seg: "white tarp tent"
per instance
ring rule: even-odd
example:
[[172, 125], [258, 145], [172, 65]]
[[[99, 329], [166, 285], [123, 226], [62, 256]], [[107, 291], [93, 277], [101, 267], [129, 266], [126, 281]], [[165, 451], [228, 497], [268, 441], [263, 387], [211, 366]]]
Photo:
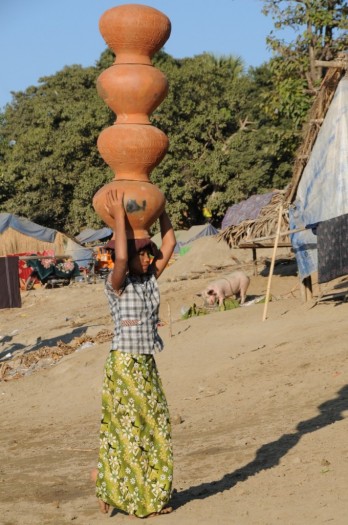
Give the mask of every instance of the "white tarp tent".
[[[295, 200], [289, 211], [290, 229], [304, 228], [348, 213], [348, 79], [346, 75], [341, 80], [338, 85], [334, 96], [321, 127], [314, 145], [308, 162], [303, 172], [298, 186]], [[310, 228], [305, 231], [293, 234], [291, 239], [298, 265], [299, 272], [302, 279], [318, 270], [317, 238]]]

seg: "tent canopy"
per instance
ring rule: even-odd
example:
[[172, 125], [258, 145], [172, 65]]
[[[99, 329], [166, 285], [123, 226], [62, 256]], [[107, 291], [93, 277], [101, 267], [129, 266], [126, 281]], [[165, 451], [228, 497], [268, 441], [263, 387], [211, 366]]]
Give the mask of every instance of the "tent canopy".
[[81, 267], [87, 266], [93, 260], [93, 250], [84, 248], [74, 240], [56, 230], [44, 227], [33, 222], [26, 218], [21, 217], [8, 213], [0, 213], [0, 256], [27, 253], [41, 253], [45, 251], [50, 251], [57, 255], [65, 255], [70, 256]]
[[237, 204], [230, 206], [227, 210], [222, 222], [221, 228], [224, 229], [230, 226], [236, 226], [246, 220], [252, 220], [257, 219], [260, 213], [261, 209], [269, 204], [273, 196], [274, 192], [270, 192], [265, 194], [259, 195], [254, 195], [243, 201]]
[[52, 229], [41, 226], [25, 218], [21, 217], [8, 213], [0, 213], [0, 234], [4, 233], [9, 227], [23, 234], [28, 236], [33, 237], [44, 242], [48, 242], [53, 243], [56, 237], [57, 231]]
[[309, 227], [315, 224], [348, 214], [348, 164], [347, 160], [348, 144], [348, 78], [344, 76], [339, 82], [313, 146], [307, 163], [302, 173], [296, 189], [295, 199], [289, 211], [291, 229], [306, 228], [306, 230], [292, 234], [291, 238], [298, 265], [300, 275], [302, 279], [318, 270], [317, 238]]
[[188, 243], [195, 241], [196, 239], [204, 237], [209, 236], [217, 235], [220, 232], [216, 228], [209, 223], [206, 225], [204, 225], [203, 229], [199, 229], [202, 227], [200, 226], [198, 227], [199, 231], [191, 237], [190, 237], [188, 241], [185, 242], [185, 244]]
[[88, 228], [84, 230], [78, 235], [76, 236], [76, 240], [82, 244], [85, 244], [106, 239], [112, 236], [113, 232], [110, 228], [105, 227], [98, 230], [92, 229], [93, 228]]
[[[179, 253], [182, 246], [187, 245], [197, 239], [201, 237], [206, 236], [215, 235], [219, 233], [217, 229], [213, 227], [209, 222], [208, 224], [198, 225], [193, 226], [187, 230], [176, 230], [175, 233], [177, 244], [175, 248], [175, 253]], [[161, 237], [160, 233], [158, 233], [150, 239], [160, 248], [161, 242]]]
[[204, 237], [218, 235], [219, 231], [209, 223], [208, 224], [200, 225], [191, 227], [186, 233], [186, 237], [184, 234], [177, 243], [173, 252], [178, 254], [183, 255], [191, 248], [191, 244], [198, 239]]
[[[182, 254], [187, 251], [188, 251], [189, 247], [188, 245], [193, 242], [197, 239], [206, 236], [216, 235], [220, 232], [209, 223], [204, 224], [192, 226], [189, 230], [176, 230], [175, 233], [177, 243], [174, 250], [174, 253], [178, 254], [178, 253]], [[161, 242], [161, 235], [162, 234], [158, 233], [150, 239], [160, 248]], [[182, 248], [186, 247], [185, 250]]]

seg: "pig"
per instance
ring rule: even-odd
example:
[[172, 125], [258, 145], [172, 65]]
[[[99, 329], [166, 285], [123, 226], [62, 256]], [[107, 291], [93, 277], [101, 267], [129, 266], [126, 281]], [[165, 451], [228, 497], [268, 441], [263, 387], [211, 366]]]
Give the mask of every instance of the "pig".
[[197, 296], [201, 296], [208, 305], [214, 305], [218, 299], [219, 306], [223, 305], [224, 299], [233, 296], [238, 296], [240, 299], [240, 304], [244, 304], [246, 296], [246, 292], [250, 283], [250, 278], [242, 271], [234, 271], [233, 273], [214, 281], [207, 285], [205, 289], [201, 292], [196, 294]]

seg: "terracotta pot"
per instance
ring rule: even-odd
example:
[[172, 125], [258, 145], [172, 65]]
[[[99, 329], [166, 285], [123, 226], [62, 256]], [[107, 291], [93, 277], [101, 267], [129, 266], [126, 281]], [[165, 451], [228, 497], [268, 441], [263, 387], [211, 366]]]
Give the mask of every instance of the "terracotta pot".
[[103, 130], [100, 134], [97, 143], [98, 149], [102, 157], [114, 172], [117, 180], [123, 179], [149, 181], [149, 177], [152, 170], [161, 162], [167, 151], [169, 143], [168, 138], [163, 132], [154, 126], [134, 124], [120, 125], [116, 124]]
[[156, 67], [136, 64], [121, 64], [109, 68], [100, 75], [97, 81], [97, 87], [98, 93], [117, 116], [116, 122], [122, 124], [130, 123], [143, 124], [149, 124], [150, 122], [148, 117], [159, 105], [164, 99], [168, 92], [168, 82], [166, 76], [160, 71]]
[[113, 217], [109, 215], [104, 206], [107, 193], [113, 190], [120, 192], [124, 192], [124, 204], [126, 212], [126, 228], [127, 238], [150, 238], [149, 229], [162, 213], [165, 207], [165, 198], [163, 194], [156, 186], [149, 182], [120, 180], [114, 180], [101, 188], [95, 195], [93, 199], [93, 206], [97, 213], [110, 228], [114, 229], [115, 225]]
[[161, 12], [151, 7], [137, 4], [127, 4], [112, 8], [104, 12], [99, 21], [99, 28], [102, 35], [107, 44], [114, 52], [116, 56], [115, 64], [128, 63], [151, 64], [151, 58], [157, 51], [161, 49], [169, 37], [171, 29], [171, 23], [167, 16]]
[[151, 58], [163, 45], [169, 37], [171, 27], [169, 19], [161, 12], [151, 7], [134, 4], [129, 4], [110, 9], [104, 13], [100, 19], [100, 30], [107, 44], [116, 54], [115, 65], [101, 74], [97, 83], [98, 92], [117, 116], [116, 124], [102, 131], [98, 140], [98, 149], [103, 158], [115, 173], [115, 179], [100, 189], [94, 196], [93, 205], [96, 211], [107, 225], [114, 229], [114, 220], [105, 209], [106, 196], [109, 191], [116, 190], [123, 192], [127, 221], [127, 238], [149, 238], [149, 229], [161, 214], [165, 206], [165, 197], [159, 189], [149, 181], [150, 172], [163, 158], [168, 148], [168, 139], [163, 132], [150, 125], [149, 116], [165, 97], [168, 89], [167, 78], [151, 64]]

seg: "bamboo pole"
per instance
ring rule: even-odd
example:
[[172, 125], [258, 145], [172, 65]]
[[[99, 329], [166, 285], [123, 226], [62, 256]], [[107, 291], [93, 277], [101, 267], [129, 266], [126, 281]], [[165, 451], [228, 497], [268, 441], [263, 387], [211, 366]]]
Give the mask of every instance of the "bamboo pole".
[[[269, 240], [277, 237], [278, 233], [267, 236], [251, 239], [245, 239], [242, 244], [249, 243], [255, 243], [266, 240]], [[282, 232], [279, 232], [279, 237], [287, 236], [287, 235], [295, 233], [298, 233], [306, 230], [305, 226], [300, 228], [298, 228]]]
[[278, 223], [276, 237], [274, 242], [274, 246], [271, 263], [267, 288], [265, 300], [265, 304], [264, 309], [262, 321], [265, 321], [267, 317], [267, 312], [270, 293], [271, 282], [274, 269], [276, 253], [280, 234], [281, 222], [283, 209], [283, 205], [281, 203], [279, 209]]
[[64, 259], [71, 258], [71, 255], [64, 254], [66, 255], [52, 255], [40, 256], [42, 255], [19, 256], [18, 259], [21, 260], [33, 260], [52, 259]]
[[330, 68], [330, 67], [335, 68], [347, 69], [348, 67], [348, 62], [347, 58], [343, 58], [342, 60], [330, 61], [315, 60], [315, 66], [319, 67]]

